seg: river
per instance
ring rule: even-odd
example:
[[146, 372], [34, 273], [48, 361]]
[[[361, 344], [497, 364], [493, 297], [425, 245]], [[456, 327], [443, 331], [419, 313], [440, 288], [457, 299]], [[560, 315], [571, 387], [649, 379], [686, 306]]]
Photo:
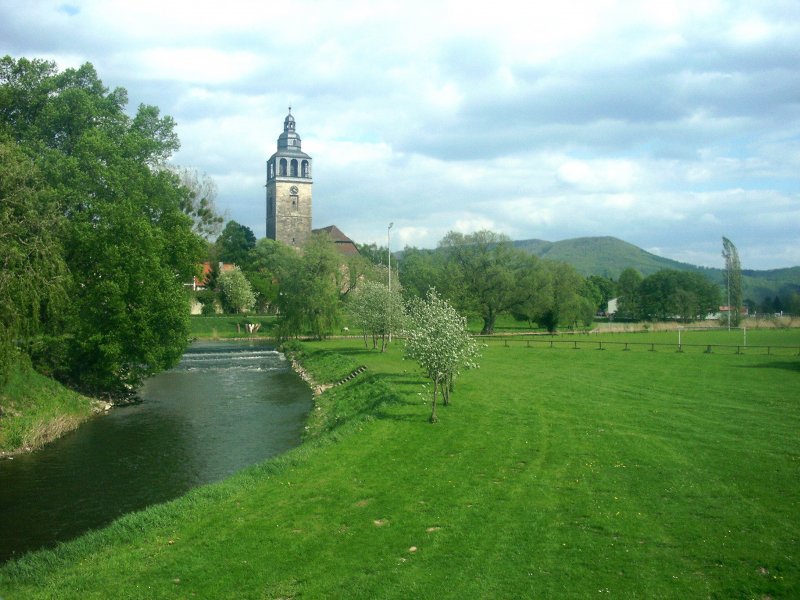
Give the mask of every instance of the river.
[[140, 391], [142, 404], [116, 409], [89, 421], [73, 432], [35, 452], [0, 462], [0, 561], [74, 538], [82, 533], [106, 525], [120, 515], [177, 497], [195, 487], [221, 479], [239, 470], [290, 449], [300, 443], [305, 418], [312, 404], [312, 393], [281, 354], [263, 345], [227, 342], [199, 342], [192, 345], [175, 368], [147, 380]]

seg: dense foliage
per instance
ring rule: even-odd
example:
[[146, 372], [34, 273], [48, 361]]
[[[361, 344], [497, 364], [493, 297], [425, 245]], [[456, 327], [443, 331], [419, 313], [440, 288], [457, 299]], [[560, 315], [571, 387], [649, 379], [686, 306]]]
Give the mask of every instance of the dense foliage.
[[251, 229], [232, 220], [225, 225], [222, 232], [216, 242], [217, 255], [220, 261], [235, 264], [240, 267], [246, 267], [248, 260], [248, 253], [256, 246], [256, 239], [254, 234]]
[[[13, 216], [15, 230], [28, 232], [38, 246], [38, 259], [26, 264], [30, 272], [21, 271], [22, 260], [10, 265], [11, 278], [28, 286], [41, 280], [41, 296], [28, 294], [17, 312], [29, 326], [36, 324], [42, 335], [32, 337], [32, 327], [16, 327], [18, 345], [27, 347], [41, 367], [81, 388], [97, 393], [126, 393], [147, 375], [175, 364], [184, 349], [188, 330], [187, 300], [182, 283], [191, 279], [203, 249], [202, 241], [193, 231], [193, 220], [184, 210], [191, 204], [191, 191], [182, 185], [178, 176], [164, 167], [166, 159], [179, 147], [174, 121], [152, 106], [140, 105], [133, 118], [126, 113], [127, 93], [122, 87], [108, 91], [91, 64], [59, 72], [51, 61], [3, 58], [0, 62], [0, 139], [17, 149], [4, 157], [3, 179], [18, 192], [2, 190], [5, 197], [27, 198]], [[37, 309], [51, 307], [51, 299], [62, 294], [70, 299], [56, 311]], [[29, 179], [9, 177], [16, 168], [28, 171]], [[11, 287], [0, 290], [7, 303]]]
[[601, 277], [586, 279], [568, 264], [541, 259], [515, 247], [506, 236], [490, 231], [481, 231], [466, 235], [451, 231], [441, 240], [436, 251], [406, 248], [399, 262], [399, 275], [405, 289], [410, 296], [423, 297], [432, 286], [465, 314], [481, 318], [483, 322], [482, 334], [493, 334], [497, 317], [502, 314], [512, 314], [520, 319], [554, 331], [561, 327], [573, 327], [590, 324], [598, 311], [604, 309], [616, 288], [614, 281]]
[[619, 317], [631, 320], [679, 320], [683, 322], [704, 319], [719, 312], [721, 298], [720, 287], [698, 272], [690, 272], [665, 269], [643, 278], [635, 269], [627, 269], [621, 274], [618, 286], [619, 292]]
[[25, 339], [37, 333], [42, 320], [48, 318], [64, 304], [66, 293], [67, 271], [60, 239], [56, 236], [60, 226], [60, 217], [56, 210], [52, 190], [47, 188], [33, 162], [12, 141], [0, 141], [0, 243], [0, 360], [0, 383], [4, 380], [16, 355], [14, 345], [17, 340]]
[[497, 314], [509, 311], [520, 302], [520, 296], [523, 291], [518, 283], [533, 259], [521, 252], [513, 249], [507, 236], [486, 230], [466, 235], [451, 231], [439, 243], [439, 248], [444, 249], [445, 261], [444, 275], [447, 279], [442, 282], [450, 297], [461, 308], [479, 315], [484, 323], [481, 334], [493, 334]]

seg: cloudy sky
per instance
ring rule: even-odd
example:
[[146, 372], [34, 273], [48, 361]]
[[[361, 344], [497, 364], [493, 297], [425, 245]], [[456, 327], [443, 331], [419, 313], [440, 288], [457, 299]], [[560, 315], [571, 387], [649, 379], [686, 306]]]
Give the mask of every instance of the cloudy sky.
[[0, 0], [0, 54], [53, 59], [61, 69], [92, 62], [106, 86], [127, 88], [132, 112], [139, 103], [153, 104], [176, 119], [183, 147], [173, 161], [208, 173], [219, 185], [218, 208], [262, 237], [265, 233], [265, 161], [274, 151], [290, 103], [305, 150], [314, 160], [314, 227], [335, 224], [356, 241], [386, 243], [387, 225], [393, 221], [392, 246], [433, 247], [447, 231], [495, 230], [517, 239], [557, 240], [585, 236], [615, 236], [660, 255], [695, 264], [721, 266], [721, 235], [737, 244], [744, 268], [773, 268], [800, 265], [800, 1], [709, 1], [703, 0], [502, 2], [416, 0], [401, 2], [215, 1]]

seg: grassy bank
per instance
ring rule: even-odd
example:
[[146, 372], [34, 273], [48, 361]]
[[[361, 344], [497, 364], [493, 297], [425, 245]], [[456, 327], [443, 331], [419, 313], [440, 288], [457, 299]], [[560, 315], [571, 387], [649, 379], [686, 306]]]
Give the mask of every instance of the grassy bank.
[[40, 375], [33, 370], [27, 360], [22, 357], [11, 367], [8, 381], [0, 387], [0, 453], [6, 454], [35, 449], [57, 438], [76, 427], [92, 414], [92, 403], [90, 399], [65, 388], [53, 380]]
[[33, 554], [0, 568], [0, 595], [4, 598], [480, 598], [560, 597], [687, 598], [787, 598], [800, 596], [800, 437], [800, 362], [796, 357], [665, 352], [579, 351], [493, 344], [485, 348], [480, 370], [467, 372], [457, 383], [452, 406], [441, 409], [439, 425], [428, 424], [429, 389], [395, 344], [387, 354], [366, 352], [358, 342], [341, 340], [306, 345], [306, 368], [333, 381], [356, 364], [369, 367], [362, 375], [321, 395], [309, 426], [309, 439], [301, 448], [212, 486], [199, 489], [176, 501], [122, 518], [110, 527], [52, 551]]
[[[274, 337], [277, 317], [268, 316], [217, 315], [203, 316], [195, 315], [190, 318], [190, 334], [191, 338], [208, 339], [226, 339], [252, 337]], [[247, 323], [260, 323], [259, 331], [251, 335], [246, 332], [245, 327]]]

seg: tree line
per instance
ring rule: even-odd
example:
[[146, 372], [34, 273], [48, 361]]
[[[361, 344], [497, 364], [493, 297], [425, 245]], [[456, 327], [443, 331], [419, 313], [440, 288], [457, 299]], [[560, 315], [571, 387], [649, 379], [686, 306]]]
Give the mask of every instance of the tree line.
[[[463, 314], [482, 319], [481, 334], [493, 334], [499, 315], [509, 315], [531, 326], [554, 332], [561, 328], [577, 328], [590, 325], [601, 314], [606, 313], [610, 299], [619, 298], [616, 318], [628, 320], [702, 319], [718, 311], [722, 300], [720, 287], [700, 274], [666, 269], [645, 277], [633, 269], [626, 269], [617, 280], [595, 275], [584, 277], [568, 264], [542, 259], [515, 247], [507, 236], [491, 231], [480, 231], [468, 234], [450, 232], [440, 240], [436, 249], [406, 248], [392, 258], [396, 289], [406, 298], [424, 298], [432, 288]], [[277, 311], [284, 315], [284, 334], [311, 333], [318, 336], [342, 323], [341, 312], [347, 310], [366, 337], [372, 336], [374, 347], [380, 341], [383, 348], [388, 332], [399, 327], [385, 315], [374, 315], [368, 308], [370, 304], [383, 306], [398, 301], [388, 294], [387, 285], [388, 248], [361, 244], [359, 257], [338, 258], [332, 244], [316, 237], [310, 254], [295, 252], [271, 240], [257, 240], [246, 227], [230, 221], [215, 245], [216, 258], [237, 262], [256, 297], [250, 303], [258, 309]], [[314, 310], [300, 319], [294, 301], [310, 303], [313, 297]], [[330, 282], [327, 295], [313, 288], [322, 281]], [[222, 295], [221, 304], [234, 312], [244, 307], [236, 307]], [[304, 275], [312, 267], [303, 263], [313, 260], [316, 264], [303, 284]], [[326, 262], [319, 260], [328, 247]], [[740, 298], [734, 287], [734, 302]]]

